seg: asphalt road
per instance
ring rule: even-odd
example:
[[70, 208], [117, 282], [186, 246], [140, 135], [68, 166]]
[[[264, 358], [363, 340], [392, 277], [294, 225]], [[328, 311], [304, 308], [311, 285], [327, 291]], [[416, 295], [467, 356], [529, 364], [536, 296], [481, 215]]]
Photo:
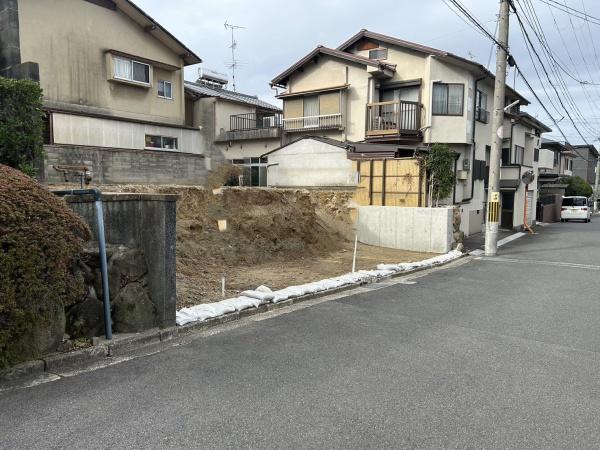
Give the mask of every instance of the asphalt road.
[[229, 330], [150, 356], [29, 388], [0, 393], [0, 448], [352, 448], [600, 448], [600, 251], [600, 217], [590, 223], [553, 224], [538, 235], [525, 237], [505, 246], [497, 259], [474, 259], [414, 280], [415, 284], [395, 284], [379, 289], [364, 289], [357, 295], [329, 301]]

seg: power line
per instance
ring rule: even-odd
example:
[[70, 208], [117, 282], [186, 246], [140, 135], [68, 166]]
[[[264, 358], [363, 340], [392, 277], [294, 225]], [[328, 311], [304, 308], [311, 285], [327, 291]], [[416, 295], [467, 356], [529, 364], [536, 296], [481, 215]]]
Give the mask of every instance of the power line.
[[[540, 56], [532, 42], [517, 10], [512, 1], [508, 1], [522, 30], [527, 44], [531, 45], [531, 49], [539, 62], [542, 69], [545, 74], [548, 81], [555, 93], [558, 101], [575, 129], [585, 143], [587, 144], [587, 141], [574, 121], [569, 110], [565, 105], [556, 87], [552, 81], [550, 76]], [[579, 109], [571, 98], [568, 90], [564, 89], [563, 91], [566, 95], [567, 101], [571, 100], [571, 102], [575, 108], [575, 112]], [[560, 75], [557, 79], [561, 80]]]
[[[573, 107], [574, 114], [581, 119], [582, 125], [588, 131], [597, 133], [595, 128], [587, 122], [583, 114], [569, 91], [568, 87], [556, 67], [558, 63], [555, 58], [546, 38], [534, 8], [531, 12], [533, 19], [529, 19], [525, 10], [522, 11], [531, 28], [541, 45], [543, 50], [549, 56], [550, 69], [558, 83], [560, 89], [565, 97], [566, 101]], [[562, 102], [562, 100], [551, 80], [547, 70], [533, 44], [515, 8], [515, 14], [521, 28], [523, 36], [526, 42], [531, 48], [535, 54], [550, 84], [556, 93], [563, 109], [568, 113]], [[586, 98], [591, 109], [597, 109], [591, 106], [590, 100], [586, 94]], [[537, 72], [535, 60], [532, 59], [538, 78], [540, 74]], [[542, 84], [547, 97], [551, 100]], [[539, 28], [539, 33], [536, 29], [535, 23]], [[526, 7], [528, 0], [525, 0]]]
[[538, 0], [561, 11], [588, 22], [593, 24], [600, 25], [600, 18], [592, 16], [586, 13], [578, 10], [565, 4], [562, 4], [555, 0]]

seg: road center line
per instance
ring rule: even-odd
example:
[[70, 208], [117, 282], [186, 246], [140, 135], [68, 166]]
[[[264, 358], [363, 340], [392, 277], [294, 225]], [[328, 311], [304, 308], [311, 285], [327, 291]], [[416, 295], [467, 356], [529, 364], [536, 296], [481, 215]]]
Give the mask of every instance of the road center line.
[[531, 264], [552, 266], [577, 268], [591, 270], [600, 270], [600, 266], [596, 265], [552, 261], [536, 260], [525, 260], [509, 258], [499, 257], [481, 257], [480, 259], [484, 261], [491, 262], [509, 263], [526, 264]]

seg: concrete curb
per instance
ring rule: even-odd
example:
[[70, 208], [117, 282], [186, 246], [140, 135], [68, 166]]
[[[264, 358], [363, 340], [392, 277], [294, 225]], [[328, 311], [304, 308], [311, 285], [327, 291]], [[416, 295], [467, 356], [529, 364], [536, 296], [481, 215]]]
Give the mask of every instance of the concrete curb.
[[355, 283], [324, 291], [308, 294], [279, 302], [264, 304], [256, 308], [252, 308], [237, 312], [230, 313], [203, 321], [161, 329], [153, 329], [134, 334], [114, 335], [112, 342], [100, 338], [95, 346], [66, 353], [56, 353], [48, 355], [39, 359], [26, 362], [0, 372], [0, 389], [19, 380], [32, 379], [46, 373], [53, 374], [76, 369], [84, 369], [94, 364], [108, 360], [112, 357], [118, 357], [127, 355], [145, 348], [160, 348], [161, 343], [176, 342], [187, 336], [221, 326], [221, 325], [253, 316], [283, 309], [302, 302], [353, 290], [365, 285], [377, 283], [385, 280], [402, 277], [437, 267], [442, 267], [469, 255], [464, 253], [463, 256], [450, 261], [432, 266], [415, 268], [411, 270]]

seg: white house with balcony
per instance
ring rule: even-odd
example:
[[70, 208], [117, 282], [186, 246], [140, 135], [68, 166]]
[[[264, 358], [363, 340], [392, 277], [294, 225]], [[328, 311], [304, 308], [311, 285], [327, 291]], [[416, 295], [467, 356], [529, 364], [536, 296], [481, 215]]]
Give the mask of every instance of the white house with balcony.
[[222, 160], [243, 167], [244, 173], [242, 181], [245, 185], [256, 186], [267, 186], [267, 161], [262, 155], [278, 147], [281, 142], [281, 134], [282, 118], [281, 109], [262, 100], [255, 96], [225, 89], [228, 82], [227, 76], [201, 67], [197, 82], [185, 81], [186, 109], [186, 122], [193, 127], [199, 127], [203, 136], [210, 146], [214, 147]]
[[[462, 213], [461, 229], [467, 234], [481, 232], [484, 222], [487, 197], [486, 177], [492, 133], [490, 120], [493, 98], [494, 76], [481, 64], [445, 51], [366, 30], [362, 30], [334, 49], [320, 46], [290, 66], [272, 80], [271, 85], [284, 90], [278, 96], [283, 102], [283, 142], [287, 143], [306, 135], [319, 136], [344, 142], [397, 146], [396, 156], [411, 156], [435, 143], [448, 144], [455, 155], [456, 182], [452, 195], [444, 202], [460, 206]], [[520, 184], [520, 174], [528, 170], [536, 170], [535, 152], [539, 147], [539, 136], [550, 129], [534, 118], [522, 112], [520, 108], [529, 104], [528, 100], [507, 86], [505, 105], [514, 104], [506, 114], [505, 137], [503, 148], [503, 191], [504, 225], [509, 228], [522, 227], [524, 198], [528, 195], [535, 195], [535, 191], [526, 193]]]

